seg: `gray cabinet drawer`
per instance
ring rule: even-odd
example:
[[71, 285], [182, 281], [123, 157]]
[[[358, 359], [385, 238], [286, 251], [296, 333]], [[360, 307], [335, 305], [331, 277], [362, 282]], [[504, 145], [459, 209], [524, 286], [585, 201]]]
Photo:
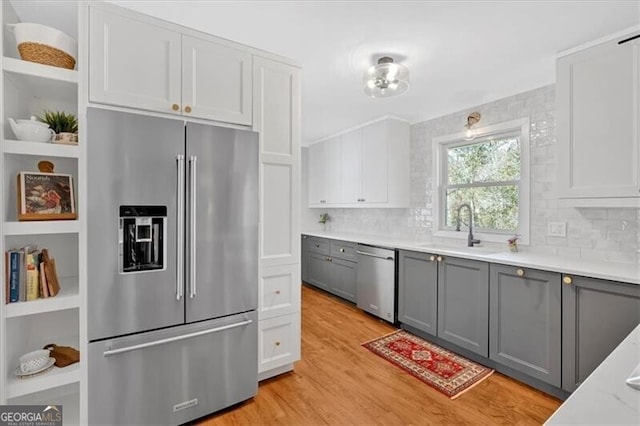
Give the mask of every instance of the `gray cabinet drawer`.
[[322, 254], [329, 255], [330, 253], [330, 240], [322, 238], [314, 237], [308, 237], [307, 242], [307, 246], [309, 251]]
[[342, 241], [332, 240], [330, 245], [331, 255], [333, 257], [341, 259], [353, 261], [357, 261], [357, 244], [352, 242], [348, 242]]

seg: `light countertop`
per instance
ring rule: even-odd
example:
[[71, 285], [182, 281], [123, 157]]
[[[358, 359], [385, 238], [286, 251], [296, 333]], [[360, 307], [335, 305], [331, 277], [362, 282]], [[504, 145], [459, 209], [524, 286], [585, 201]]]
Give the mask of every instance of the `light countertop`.
[[625, 381], [640, 361], [640, 325], [635, 328], [578, 388], [558, 409], [547, 421], [545, 425], [580, 424], [597, 424], [602, 425], [623, 424], [636, 425], [640, 424], [640, 390], [636, 390], [626, 385]]
[[465, 241], [458, 241], [456, 246], [425, 242], [424, 243], [387, 237], [325, 231], [306, 231], [301, 234], [312, 236], [379, 246], [443, 255], [447, 255], [508, 265], [538, 269], [595, 278], [636, 284], [640, 284], [640, 264], [634, 263], [622, 263], [574, 259], [551, 255], [527, 252], [510, 252], [481, 247], [468, 248]]

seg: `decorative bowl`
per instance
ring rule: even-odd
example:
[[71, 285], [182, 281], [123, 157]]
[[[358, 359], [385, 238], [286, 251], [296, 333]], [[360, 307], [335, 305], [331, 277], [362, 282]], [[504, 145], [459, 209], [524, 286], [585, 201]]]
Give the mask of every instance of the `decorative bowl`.
[[28, 373], [37, 371], [41, 369], [46, 365], [49, 360], [50, 350], [37, 350], [28, 353], [24, 355], [19, 358], [19, 366], [22, 373]]

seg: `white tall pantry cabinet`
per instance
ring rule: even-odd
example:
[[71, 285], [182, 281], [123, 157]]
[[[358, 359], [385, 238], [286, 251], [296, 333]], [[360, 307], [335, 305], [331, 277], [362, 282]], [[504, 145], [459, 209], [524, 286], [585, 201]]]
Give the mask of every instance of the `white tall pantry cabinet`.
[[[0, 404], [63, 404], [64, 424], [89, 424], [92, 414], [87, 412], [87, 384], [90, 368], [82, 355], [87, 353], [86, 315], [86, 288], [91, 285], [90, 272], [86, 270], [86, 175], [92, 171], [86, 169], [86, 112], [87, 106], [146, 111], [150, 116], [182, 116], [186, 119], [205, 120], [219, 125], [249, 128], [259, 133], [260, 217], [258, 296], [259, 326], [259, 380], [294, 369], [292, 364], [300, 358], [300, 259], [299, 244], [300, 118], [300, 70], [296, 64], [287, 59], [101, 2], [81, 2], [77, 9], [79, 56], [75, 71], [20, 61], [12, 34], [8, 33], [5, 24], [19, 22], [10, 2], [4, 1], [1, 13], [2, 70], [0, 114], [3, 170], [0, 176], [3, 200], [0, 222], [2, 251], [30, 243], [49, 248], [55, 258], [63, 289], [57, 297], [35, 301], [0, 305]], [[36, 163], [44, 159], [55, 162], [56, 172], [73, 174], [76, 190], [77, 221], [17, 222], [15, 175], [20, 171], [37, 170]], [[14, 140], [7, 118], [24, 118], [41, 113], [45, 109], [66, 110], [79, 116], [79, 146], [67, 146]], [[13, 374], [20, 355], [51, 342], [80, 348], [81, 362], [71, 367], [56, 369], [39, 377], [19, 381]], [[42, 8], [56, 6], [42, 3]]]

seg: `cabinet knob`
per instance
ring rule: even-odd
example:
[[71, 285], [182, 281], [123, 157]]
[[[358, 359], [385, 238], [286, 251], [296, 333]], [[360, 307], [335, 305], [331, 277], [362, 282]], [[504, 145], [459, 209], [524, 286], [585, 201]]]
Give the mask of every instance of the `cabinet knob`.
[[172, 110], [174, 111], [178, 111], [180, 108], [178, 104], [173, 104], [172, 106]]
[[280, 290], [276, 290], [275, 293], [275, 294], [279, 295], [281, 293]]
[[440, 262], [443, 260], [443, 257], [441, 256], [437, 256], [436, 259], [439, 263]]
[[523, 269], [519, 268], [518, 270], [517, 268], [516, 274], [521, 277], [525, 275], [525, 271]]
[[330, 257], [328, 258], [329, 262], [332, 262], [334, 260]]
[[344, 248], [341, 248], [339, 251], [342, 253], [346, 252], [345, 251]]
[[563, 280], [563, 283], [571, 285], [573, 281], [571, 276], [565, 275], [562, 280]]
[[191, 109], [192, 110], [190, 106], [186, 106], [184, 109], [185, 112], [187, 113], [191, 113]]
[[276, 341], [275, 344], [275, 346], [280, 346], [281, 342], [280, 344], [280, 341]]
[[306, 235], [302, 237], [302, 238], [306, 240], [308, 237]]
[[431, 255], [430, 257], [430, 261], [434, 261], [436, 260], [436, 256], [435, 255]]
[[315, 247], [318, 248], [321, 246], [319, 244], [315, 244]]

